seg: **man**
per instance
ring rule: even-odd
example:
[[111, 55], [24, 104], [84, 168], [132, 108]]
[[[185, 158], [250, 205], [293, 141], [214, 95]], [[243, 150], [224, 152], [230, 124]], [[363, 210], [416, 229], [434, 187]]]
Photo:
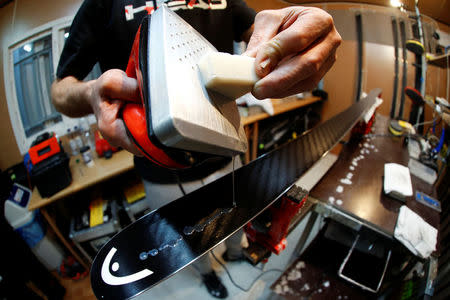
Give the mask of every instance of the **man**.
[[[135, 165], [142, 175], [147, 195], [151, 202], [151, 207], [155, 209], [170, 202], [231, 171], [234, 167], [225, 158], [185, 171], [171, 172], [144, 159], [128, 137], [119, 113], [124, 101], [140, 102], [137, 80], [127, 77], [125, 71], [134, 36], [143, 17], [154, 10], [155, 4], [164, 1], [122, 0], [85, 0], [75, 18], [58, 66], [57, 77], [52, 86], [53, 103], [60, 112], [72, 117], [79, 117], [90, 113], [94, 113], [103, 136], [112, 144], [123, 148], [135, 154]], [[287, 96], [312, 89], [335, 62], [335, 52], [341, 40], [333, 24], [332, 18], [324, 11], [314, 8], [291, 7], [280, 10], [263, 11], [256, 15], [242, 0], [198, 1], [173, 1], [165, 2], [215, 46], [221, 52], [232, 52], [232, 40], [249, 42], [245, 55], [256, 57], [255, 70], [261, 79], [255, 85], [252, 93], [259, 99]], [[210, 293], [219, 298], [226, 297], [227, 293], [212, 269], [207, 258], [196, 265]], [[234, 260], [239, 258], [239, 235], [227, 243], [228, 249], [225, 259]], [[82, 81], [97, 61], [104, 73], [96, 80], [86, 82]]]

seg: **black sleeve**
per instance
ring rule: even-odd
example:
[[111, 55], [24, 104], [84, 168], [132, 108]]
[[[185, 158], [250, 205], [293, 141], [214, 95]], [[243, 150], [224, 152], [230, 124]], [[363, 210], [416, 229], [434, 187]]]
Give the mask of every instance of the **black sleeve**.
[[98, 60], [98, 44], [101, 38], [101, 34], [105, 18], [101, 16], [106, 12], [103, 1], [95, 0], [85, 0], [76, 15], [71, 26], [70, 31], [60, 58], [57, 70], [57, 77], [61, 79], [67, 76], [74, 76], [80, 80], [84, 79]]
[[246, 3], [242, 0], [233, 0], [229, 2], [232, 8], [233, 20], [234, 40], [239, 42], [244, 32], [250, 28], [254, 22], [255, 17], [256, 13], [252, 8], [248, 7]]

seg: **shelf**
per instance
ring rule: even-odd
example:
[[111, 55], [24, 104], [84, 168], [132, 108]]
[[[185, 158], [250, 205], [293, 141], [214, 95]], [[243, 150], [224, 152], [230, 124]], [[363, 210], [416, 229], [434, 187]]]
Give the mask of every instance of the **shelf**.
[[69, 186], [50, 197], [46, 198], [41, 197], [36, 187], [34, 188], [28, 208], [30, 211], [47, 205], [53, 202], [69, 196], [86, 188], [125, 172], [134, 168], [133, 156], [131, 153], [124, 150], [114, 153], [110, 159], [100, 158], [96, 158], [94, 161], [96, 166], [90, 167], [86, 166], [79, 155], [71, 157], [69, 165], [72, 175], [72, 182]]
[[[274, 116], [292, 110], [309, 105], [316, 102], [320, 101], [321, 99], [320, 97], [316, 97], [312, 96], [314, 97], [310, 97], [303, 99], [298, 99], [294, 97], [290, 97], [282, 99], [271, 99], [274, 110]], [[245, 126], [259, 121], [270, 117], [271, 116], [267, 113], [264, 112], [244, 117], [241, 117], [242, 124]]]
[[435, 56], [431, 54], [427, 55], [428, 61], [427, 59], [427, 63], [433, 65], [443, 68], [447, 68], [448, 64], [446, 63], [448, 62], [450, 53], [446, 53], [448, 54], [438, 55], [440, 56]]

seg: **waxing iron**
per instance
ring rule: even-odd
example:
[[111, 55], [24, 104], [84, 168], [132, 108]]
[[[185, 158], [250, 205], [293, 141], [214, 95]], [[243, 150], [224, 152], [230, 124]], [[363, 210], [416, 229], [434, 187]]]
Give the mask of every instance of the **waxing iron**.
[[[140, 91], [141, 103], [127, 103], [122, 110], [122, 115], [128, 135], [136, 146], [145, 157], [160, 166], [172, 169], [183, 169], [191, 167], [213, 156], [225, 156], [230, 157], [247, 151], [247, 140], [236, 105], [235, 99], [251, 90], [257, 79], [254, 70], [254, 58], [220, 53], [192, 27], [164, 4], [151, 15], [144, 18], [136, 35], [126, 71], [127, 75], [137, 79]], [[229, 67], [230, 63], [238, 66], [239, 72]]]

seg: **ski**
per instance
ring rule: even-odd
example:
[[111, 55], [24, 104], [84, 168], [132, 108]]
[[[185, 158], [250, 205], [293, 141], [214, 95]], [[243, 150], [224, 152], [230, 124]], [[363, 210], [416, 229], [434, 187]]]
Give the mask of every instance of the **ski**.
[[[91, 282], [94, 293], [98, 299], [127, 299], [138, 295], [165, 280], [198, 259], [245, 225], [272, 204], [288, 190], [299, 177], [341, 140], [375, 102], [380, 90], [376, 89], [363, 99], [329, 120], [306, 132], [297, 139], [285, 144], [238, 169], [233, 174], [229, 174], [167, 205], [144, 216], [118, 233], [98, 252], [91, 269]], [[234, 176], [234, 189], [231, 187]]]

